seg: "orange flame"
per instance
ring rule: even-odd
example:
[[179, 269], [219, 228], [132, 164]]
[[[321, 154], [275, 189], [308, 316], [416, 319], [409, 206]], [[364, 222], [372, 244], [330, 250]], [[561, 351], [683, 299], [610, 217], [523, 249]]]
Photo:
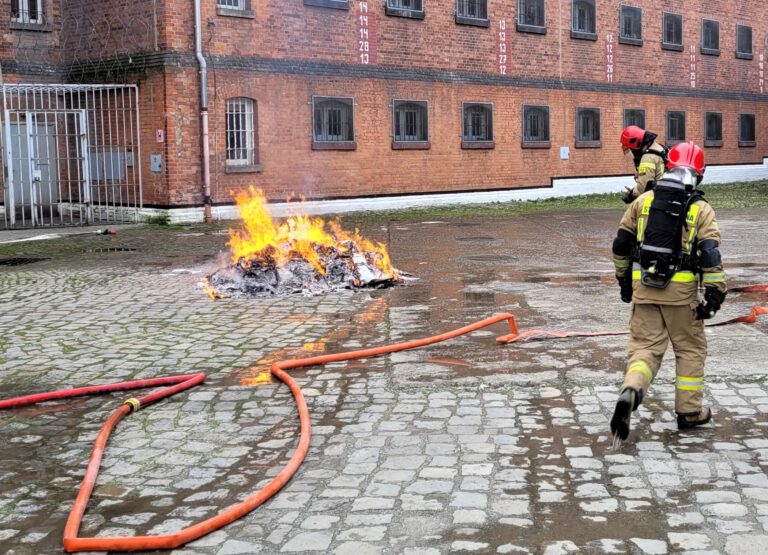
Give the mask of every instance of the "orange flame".
[[279, 225], [272, 219], [266, 207], [266, 199], [263, 191], [250, 187], [249, 190], [240, 192], [235, 196], [239, 212], [243, 221], [243, 230], [229, 230], [230, 239], [227, 244], [231, 247], [233, 263], [249, 264], [255, 259], [268, 260], [280, 268], [293, 258], [304, 258], [321, 274], [325, 273], [321, 255], [324, 250], [333, 248], [346, 253], [350, 247], [349, 241], [355, 242], [359, 251], [370, 253], [370, 261], [387, 274], [396, 277], [385, 245], [379, 242], [375, 243], [361, 236], [357, 229], [351, 233], [344, 231], [338, 221], [325, 222], [322, 218], [299, 214], [292, 215]]
[[209, 297], [209, 298], [213, 300], [220, 299], [224, 298], [224, 296], [217, 292], [210, 284], [208, 278], [203, 279], [203, 288], [205, 292]]

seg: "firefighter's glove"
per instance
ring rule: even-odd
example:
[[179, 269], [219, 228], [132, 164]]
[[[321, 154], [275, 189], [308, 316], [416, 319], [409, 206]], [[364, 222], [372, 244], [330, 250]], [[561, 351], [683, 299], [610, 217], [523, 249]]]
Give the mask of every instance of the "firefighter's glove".
[[636, 198], [633, 194], [633, 192], [632, 188], [627, 187], [625, 193], [621, 196], [621, 200], [626, 204], [631, 204], [635, 199]]
[[632, 299], [633, 290], [632, 285], [632, 277], [630, 272], [628, 272], [622, 277], [617, 276], [618, 284], [619, 282], [621, 300], [626, 303], [630, 303]]
[[704, 301], [699, 303], [696, 309], [696, 318], [700, 320], [710, 319], [715, 316], [725, 298], [726, 294], [715, 287], [707, 286], [705, 288]]

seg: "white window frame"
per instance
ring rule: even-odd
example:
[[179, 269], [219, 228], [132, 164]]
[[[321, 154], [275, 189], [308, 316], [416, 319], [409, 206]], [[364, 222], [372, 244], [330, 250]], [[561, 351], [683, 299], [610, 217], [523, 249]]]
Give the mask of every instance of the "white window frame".
[[[18, 23], [31, 24], [39, 25], [44, 23], [44, 0], [17, 0], [19, 14], [16, 18], [11, 13], [11, 21]], [[37, 18], [29, 18], [30, 5], [36, 6], [37, 10]]]
[[[226, 161], [227, 166], [235, 167], [256, 165], [255, 144], [255, 119], [256, 101], [247, 97], [234, 97], [226, 99], [225, 120], [225, 139]], [[236, 129], [230, 127], [230, 119], [232, 115], [244, 118], [244, 127]], [[241, 147], [230, 145], [230, 137], [232, 133], [239, 134]], [[233, 156], [244, 150], [245, 156]]]

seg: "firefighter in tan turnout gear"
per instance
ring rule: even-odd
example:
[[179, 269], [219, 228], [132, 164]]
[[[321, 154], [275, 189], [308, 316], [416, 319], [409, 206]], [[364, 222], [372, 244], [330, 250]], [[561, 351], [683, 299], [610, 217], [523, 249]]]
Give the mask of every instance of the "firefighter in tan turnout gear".
[[656, 142], [657, 135], [649, 131], [644, 130], [637, 126], [628, 126], [622, 132], [620, 140], [624, 153], [631, 152], [633, 156], [633, 162], [635, 166], [635, 186], [627, 189], [627, 193], [621, 198], [626, 203], [630, 203], [648, 189], [648, 184], [660, 180], [664, 172], [667, 155], [666, 148]]
[[[704, 368], [707, 350], [703, 321], [716, 315], [726, 295], [726, 283], [719, 250], [720, 235], [714, 211], [697, 188], [703, 176], [705, 166], [703, 151], [691, 141], [674, 146], [669, 152], [668, 170], [651, 190], [640, 195], [626, 210], [613, 245], [613, 256], [622, 301], [633, 303], [630, 324], [629, 354], [625, 377], [610, 425], [614, 437], [624, 440], [629, 436], [631, 412], [637, 409], [657, 373], [670, 339], [676, 358], [675, 410], [679, 430], [706, 424], [711, 418], [711, 410], [703, 406]], [[698, 292], [700, 282], [704, 287], [704, 300], [700, 302]]]

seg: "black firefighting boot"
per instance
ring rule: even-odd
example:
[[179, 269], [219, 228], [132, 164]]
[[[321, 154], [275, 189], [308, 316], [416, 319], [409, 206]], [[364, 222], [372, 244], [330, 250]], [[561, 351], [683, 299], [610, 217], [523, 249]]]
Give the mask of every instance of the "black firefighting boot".
[[615, 438], [619, 438], [622, 441], [626, 440], [630, 431], [630, 426], [631, 414], [639, 405], [642, 401], [643, 395], [643, 390], [630, 387], [625, 387], [620, 394], [610, 424], [611, 431]]
[[689, 414], [685, 415], [681, 414], [677, 414], [677, 421], [678, 429], [681, 430], [689, 429], [706, 424], [711, 420], [712, 414], [711, 410], [708, 408], [703, 408], [696, 414], [691, 415]]

